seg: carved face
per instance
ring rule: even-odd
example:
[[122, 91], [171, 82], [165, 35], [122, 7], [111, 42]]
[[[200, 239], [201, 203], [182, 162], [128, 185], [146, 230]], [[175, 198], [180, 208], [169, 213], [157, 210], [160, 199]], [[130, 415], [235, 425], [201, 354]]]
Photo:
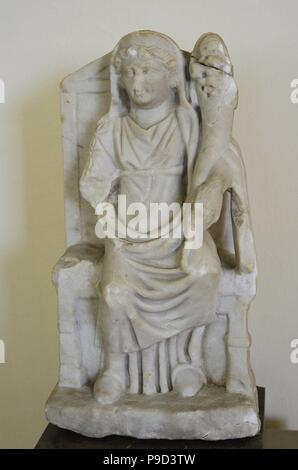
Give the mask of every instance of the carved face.
[[150, 109], [158, 106], [168, 99], [173, 92], [171, 86], [170, 73], [160, 61], [152, 59], [139, 59], [141, 60], [129, 61], [125, 61], [121, 67], [121, 82], [128, 95], [129, 98], [137, 107]]

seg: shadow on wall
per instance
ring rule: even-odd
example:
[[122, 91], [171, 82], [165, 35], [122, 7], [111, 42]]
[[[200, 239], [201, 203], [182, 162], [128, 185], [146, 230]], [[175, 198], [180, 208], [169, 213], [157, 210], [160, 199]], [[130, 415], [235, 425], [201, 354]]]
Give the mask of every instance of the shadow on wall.
[[33, 447], [38, 439], [46, 424], [44, 416], [44, 404], [58, 377], [58, 344], [56, 294], [51, 282], [51, 270], [64, 250], [63, 189], [63, 164], [60, 131], [60, 112], [59, 93], [57, 81], [53, 81], [46, 89], [40, 88], [36, 95], [27, 97], [26, 101], [18, 106], [14, 118], [22, 130], [20, 146], [21, 152], [16, 161], [22, 172], [23, 198], [21, 210], [25, 211], [20, 218], [24, 221], [23, 236], [14, 254], [3, 262], [8, 301], [5, 313], [7, 327], [6, 342], [6, 363], [3, 370], [3, 385], [4, 401], [1, 426], [5, 431], [0, 447]]

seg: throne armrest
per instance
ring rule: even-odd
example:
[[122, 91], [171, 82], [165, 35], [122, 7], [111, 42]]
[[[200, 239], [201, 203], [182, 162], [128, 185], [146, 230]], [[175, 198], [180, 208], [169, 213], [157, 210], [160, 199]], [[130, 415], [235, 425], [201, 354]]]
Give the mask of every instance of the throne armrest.
[[98, 372], [100, 357], [100, 347], [97, 343], [96, 324], [99, 307], [98, 300], [97, 285], [100, 281], [102, 261], [105, 247], [88, 243], [80, 243], [69, 247], [58, 261], [53, 270], [52, 279], [57, 290], [59, 313], [60, 351], [60, 377], [59, 382], [60, 386], [78, 388], [86, 384], [89, 380], [93, 380]]
[[56, 264], [53, 269], [52, 276], [52, 281], [55, 286], [57, 286], [58, 280], [58, 274], [61, 269], [68, 269], [73, 267], [83, 261], [91, 262], [94, 265], [99, 263], [103, 257], [104, 253], [104, 245], [96, 245], [85, 242], [83, 242], [71, 246], [66, 249], [65, 253], [61, 256]]
[[236, 297], [240, 299], [245, 303], [248, 304], [252, 301], [256, 294], [256, 289], [257, 269], [255, 268], [252, 272], [248, 273], [243, 273], [238, 271], [237, 269], [231, 268], [222, 267], [222, 271], [219, 289], [219, 298], [232, 297]]

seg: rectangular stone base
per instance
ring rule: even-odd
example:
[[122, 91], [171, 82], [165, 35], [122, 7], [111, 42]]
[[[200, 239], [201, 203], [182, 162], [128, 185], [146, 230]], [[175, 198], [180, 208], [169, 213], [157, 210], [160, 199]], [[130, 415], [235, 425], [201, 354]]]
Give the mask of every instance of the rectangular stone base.
[[74, 431], [88, 437], [102, 437], [110, 435], [130, 436], [145, 439], [192, 439], [215, 440], [241, 438], [256, 435], [260, 430], [260, 425], [257, 402], [241, 395], [227, 393], [224, 387], [209, 385], [203, 388], [197, 396], [190, 398], [181, 398], [174, 392], [149, 396], [141, 395], [125, 395], [123, 399], [111, 405], [102, 406], [97, 404], [89, 387], [74, 389], [58, 387], [54, 390], [46, 405], [46, 415], [48, 420], [59, 427]]

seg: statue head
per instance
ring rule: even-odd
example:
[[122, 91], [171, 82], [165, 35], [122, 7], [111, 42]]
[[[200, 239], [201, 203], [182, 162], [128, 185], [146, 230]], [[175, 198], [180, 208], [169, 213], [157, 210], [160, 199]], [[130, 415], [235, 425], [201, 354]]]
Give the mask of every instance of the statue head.
[[138, 107], [150, 109], [158, 106], [171, 97], [181, 104], [186, 106], [187, 102], [185, 91], [184, 59], [182, 53], [174, 41], [162, 34], [150, 31], [138, 31], [124, 36], [118, 43], [113, 51], [111, 62], [111, 85], [112, 107], [120, 106], [128, 108], [131, 102]]
[[159, 106], [163, 102], [173, 96], [177, 83], [177, 67], [176, 58], [173, 52], [165, 50], [157, 46], [133, 45], [119, 48], [113, 59], [116, 72], [120, 75], [120, 85], [127, 94], [128, 98], [136, 106], [149, 109]]

